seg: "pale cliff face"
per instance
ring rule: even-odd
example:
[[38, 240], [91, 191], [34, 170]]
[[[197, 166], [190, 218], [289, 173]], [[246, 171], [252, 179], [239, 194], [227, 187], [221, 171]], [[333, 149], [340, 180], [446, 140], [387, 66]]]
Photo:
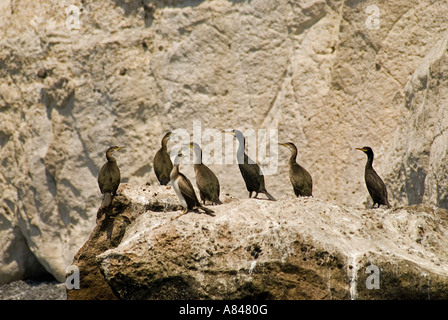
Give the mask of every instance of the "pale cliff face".
[[[279, 141], [293, 141], [299, 149], [298, 160], [313, 176], [315, 198], [361, 208], [369, 197], [363, 181], [364, 157], [353, 149], [366, 144], [375, 150], [375, 168], [389, 186], [392, 204], [407, 204], [417, 191], [423, 193], [418, 199], [447, 207], [446, 177], [447, 136], [440, 120], [440, 129], [428, 132], [424, 128], [432, 126], [422, 117], [410, 122], [415, 113], [408, 108], [411, 90], [406, 85], [423, 61], [446, 35], [448, 6], [444, 1], [288, 1], [284, 0], [232, 1], [155, 1], [142, 6], [141, 1], [47, 1], [19, 2], [10, 0], [1, 2], [0, 31], [0, 198], [3, 204], [0, 210], [4, 224], [1, 236], [6, 248], [25, 243], [46, 269], [62, 278], [67, 266], [92, 229], [101, 197], [96, 181], [99, 169], [105, 160], [105, 152], [110, 145], [124, 145], [128, 147], [117, 159], [124, 182], [139, 185], [156, 182], [151, 161], [160, 144], [160, 139], [168, 130], [183, 129], [193, 135], [193, 121], [200, 121], [203, 130], [237, 128], [241, 130], [277, 129]], [[440, 73], [431, 73], [425, 89], [431, 99], [413, 103], [432, 119], [441, 119], [446, 112], [446, 74], [440, 62]], [[278, 174], [266, 176], [266, 187], [275, 198], [294, 197], [288, 178], [288, 152], [279, 149]], [[210, 166], [220, 180], [222, 191], [236, 197], [247, 193], [236, 163]], [[12, 249], [0, 257], [8, 269], [8, 277], [20, 277], [19, 262], [9, 262]], [[424, 174], [398, 175], [400, 163], [421, 166]], [[414, 152], [406, 139], [414, 129], [417, 137], [428, 136]], [[379, 29], [367, 8], [374, 4], [379, 8]], [[429, 161], [420, 161], [420, 151], [431, 148]], [[183, 165], [183, 171], [194, 182], [193, 166]], [[431, 60], [432, 68], [446, 57], [446, 50], [440, 59]], [[72, 3], [80, 10], [65, 11]], [[13, 227], [25, 238], [17, 239]], [[415, 162], [405, 160], [410, 153]]]

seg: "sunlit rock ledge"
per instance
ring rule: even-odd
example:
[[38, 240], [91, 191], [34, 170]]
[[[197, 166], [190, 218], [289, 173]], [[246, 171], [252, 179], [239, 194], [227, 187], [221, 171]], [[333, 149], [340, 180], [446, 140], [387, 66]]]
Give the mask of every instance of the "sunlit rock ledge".
[[[422, 205], [387, 209], [363, 209], [336, 205], [316, 198], [284, 197], [275, 202], [262, 199], [240, 199], [222, 196], [224, 204], [210, 207], [215, 211], [215, 217], [193, 211], [180, 217], [181, 210], [173, 189], [165, 186], [136, 186], [122, 183], [110, 210], [103, 211], [89, 239], [76, 255], [73, 264], [80, 268], [80, 290], [68, 290], [68, 299], [240, 299], [244, 298], [263, 299], [448, 299], [448, 210]], [[124, 216], [129, 219], [115, 219]]]

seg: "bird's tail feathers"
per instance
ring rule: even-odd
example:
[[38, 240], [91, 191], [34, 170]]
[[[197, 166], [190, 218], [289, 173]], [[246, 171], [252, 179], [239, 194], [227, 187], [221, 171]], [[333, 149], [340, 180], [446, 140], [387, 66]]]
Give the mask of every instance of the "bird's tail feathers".
[[267, 196], [269, 200], [273, 201], [277, 201], [270, 193], [265, 190], [263, 193]]
[[101, 205], [102, 208], [106, 207], [110, 205], [112, 201], [112, 197], [111, 193], [107, 192], [105, 193], [104, 194], [103, 199]]
[[214, 213], [214, 211], [202, 205], [201, 205], [200, 209], [201, 208], [205, 213], [210, 215], [215, 216]]

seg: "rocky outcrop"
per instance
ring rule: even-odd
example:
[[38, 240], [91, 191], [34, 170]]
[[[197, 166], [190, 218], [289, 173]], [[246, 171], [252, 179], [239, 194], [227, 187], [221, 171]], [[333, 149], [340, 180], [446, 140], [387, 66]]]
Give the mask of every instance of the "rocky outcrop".
[[80, 290], [67, 290], [70, 299], [105, 298], [96, 294], [98, 288], [107, 287], [111, 297], [123, 299], [380, 299], [448, 299], [448, 211], [431, 206], [419, 205], [389, 209], [361, 209], [345, 206], [337, 206], [315, 198], [284, 198], [275, 202], [258, 199], [240, 199], [225, 197], [223, 205], [213, 206], [216, 217], [192, 212], [181, 216], [173, 189], [165, 187], [140, 187], [126, 185], [121, 187], [109, 214], [128, 217], [130, 222], [125, 231], [121, 226], [118, 239], [111, 230], [112, 225], [118, 230], [119, 220], [110, 218], [101, 219], [89, 240], [78, 253], [73, 263], [88, 280], [81, 278]]
[[[444, 88], [443, 53], [438, 67], [435, 59], [425, 89], [418, 89], [421, 67], [446, 34], [448, 9], [447, 1], [425, 0], [372, 1], [312, 0], [267, 0], [245, 1], [219, 0], [147, 0], [23, 1], [5, 0], [0, 3], [0, 209], [0, 242], [5, 250], [0, 252], [0, 283], [47, 272], [64, 282], [66, 269], [95, 226], [96, 212], [101, 199], [96, 180], [99, 169], [105, 160], [105, 150], [112, 145], [127, 145], [129, 149], [118, 157], [123, 182], [141, 186], [157, 182], [150, 161], [160, 145], [160, 139], [167, 130], [184, 129], [192, 135], [194, 121], [198, 121], [203, 129], [278, 129], [278, 140], [295, 142], [299, 149], [299, 160], [313, 176], [315, 197], [339, 205], [363, 206], [368, 198], [363, 179], [364, 156], [353, 149], [367, 144], [375, 150], [377, 171], [390, 183], [391, 203], [397, 205], [423, 203], [446, 207], [446, 145], [446, 133], [442, 127], [432, 131], [431, 122], [420, 116], [415, 130], [401, 121], [430, 113], [432, 119], [443, 119], [447, 96]], [[220, 180], [223, 192], [239, 198], [246, 192], [235, 164], [211, 164]], [[274, 197], [293, 194], [287, 179], [287, 152], [280, 150], [278, 171], [266, 177], [267, 188]], [[378, 6], [379, 28], [370, 28], [371, 11], [366, 11], [369, 5]], [[185, 171], [194, 182], [193, 168], [186, 166]], [[414, 141], [405, 141], [410, 136], [420, 140], [413, 152]], [[428, 98], [421, 110], [418, 101], [427, 94]], [[259, 156], [259, 163], [266, 164], [268, 160]], [[401, 136], [394, 138], [398, 127]]]
[[[169, 187], [149, 188], [150, 187], [134, 188], [126, 184], [121, 184], [117, 192], [117, 196], [113, 198], [112, 206], [105, 208], [100, 208], [98, 212], [96, 225], [88, 239], [75, 255], [71, 266], [77, 266], [79, 273], [79, 289], [68, 288], [67, 293], [67, 298], [73, 300], [91, 300], [95, 299], [108, 300], [114, 300], [119, 298], [110, 287], [104, 278], [97, 262], [97, 256], [101, 253], [111, 248], [117, 247], [120, 243], [125, 233], [126, 227], [138, 217], [148, 211], [156, 212], [160, 211], [162, 212], [176, 210], [182, 207], [177, 203], [175, 194], [171, 193]], [[125, 219], [119, 219], [125, 217]]]

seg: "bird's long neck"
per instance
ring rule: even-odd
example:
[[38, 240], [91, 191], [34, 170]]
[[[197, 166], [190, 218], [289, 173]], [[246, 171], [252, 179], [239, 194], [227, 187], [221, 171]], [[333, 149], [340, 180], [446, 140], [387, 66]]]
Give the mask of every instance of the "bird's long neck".
[[176, 178], [179, 174], [179, 164], [177, 163], [176, 165], [176, 162], [173, 166], [173, 167], [170, 174], [170, 179], [172, 180]]
[[373, 168], [372, 164], [373, 164], [374, 155], [372, 154], [367, 154], [367, 158], [368, 156], [366, 164], [366, 166], [364, 167], [369, 168]]
[[166, 151], [167, 149], [167, 143], [169, 139], [167, 138], [163, 138], [161, 143], [162, 149]]
[[106, 159], [110, 162], [116, 162], [116, 160], [114, 156], [113, 157], [113, 152], [111, 151], [107, 151], [106, 154]]
[[239, 146], [237, 152], [237, 163], [239, 164], [243, 164], [244, 162], [245, 144], [245, 138], [240, 136], [237, 137], [237, 138], [239, 142]]
[[298, 152], [296, 147], [292, 147], [294, 148], [291, 148], [291, 155], [289, 160], [289, 164], [292, 165], [296, 163], [297, 154]]
[[195, 157], [194, 162], [195, 166], [197, 164], [201, 164], [202, 162], [202, 149], [198, 147], [194, 147], [193, 149]]

